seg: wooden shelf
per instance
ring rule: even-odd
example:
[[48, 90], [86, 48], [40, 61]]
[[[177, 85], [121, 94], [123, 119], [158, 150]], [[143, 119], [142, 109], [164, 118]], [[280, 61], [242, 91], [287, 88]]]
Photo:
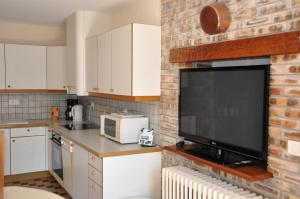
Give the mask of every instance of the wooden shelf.
[[92, 92], [89, 92], [89, 96], [100, 97], [108, 99], [121, 100], [135, 102], [147, 102], [160, 101], [160, 96], [128, 96], [120, 95], [108, 94]]
[[170, 54], [170, 63], [188, 63], [198, 61], [218, 60], [227, 59], [233, 59], [251, 57], [258, 57], [294, 53], [300, 53], [300, 38], [299, 40], [300, 32], [298, 31], [296, 32], [290, 32], [271, 35], [257, 37], [237, 40], [228, 41], [216, 43], [202, 45], [194, 47], [171, 49]]
[[213, 168], [214, 169], [222, 171], [239, 177], [247, 180], [248, 181], [256, 181], [268, 179], [273, 177], [272, 173], [269, 172], [264, 169], [253, 166], [245, 166], [238, 168], [233, 168], [219, 164], [209, 161], [193, 155], [187, 153], [185, 149], [179, 150], [174, 146], [167, 146], [169, 147], [164, 147], [164, 150], [167, 150], [175, 153], [185, 157], [193, 161], [197, 164], [204, 165], [202, 164], [207, 165]]
[[67, 90], [56, 90], [40, 89], [0, 89], [0, 93], [11, 93], [28, 94], [40, 94], [38, 93], [43, 94], [66, 94], [67, 92]]

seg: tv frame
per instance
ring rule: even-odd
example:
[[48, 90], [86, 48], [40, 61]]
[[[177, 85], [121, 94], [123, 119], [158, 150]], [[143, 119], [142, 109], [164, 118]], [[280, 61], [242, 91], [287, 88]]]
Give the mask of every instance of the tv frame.
[[179, 76], [179, 89], [181, 89], [181, 84], [182, 72], [191, 71], [225, 71], [258, 70], [264, 70], [264, 97], [263, 104], [264, 102], [263, 113], [264, 111], [263, 120], [263, 130], [262, 141], [263, 147], [261, 151], [257, 151], [222, 142], [203, 137], [199, 136], [195, 136], [188, 134], [180, 132], [181, 122], [181, 90], [179, 93], [179, 102], [178, 106], [179, 114], [179, 136], [183, 137], [186, 140], [196, 143], [205, 145], [230, 152], [258, 160], [258, 161], [262, 161], [266, 164], [267, 163], [268, 149], [268, 142], [269, 112], [269, 96], [270, 74], [270, 65], [253, 65], [249, 66], [232, 66], [218, 67], [204, 66], [196, 68], [186, 68], [180, 69]]

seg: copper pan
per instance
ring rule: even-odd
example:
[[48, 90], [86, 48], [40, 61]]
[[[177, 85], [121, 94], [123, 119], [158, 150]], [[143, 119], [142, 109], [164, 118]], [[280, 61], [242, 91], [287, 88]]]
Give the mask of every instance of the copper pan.
[[228, 28], [230, 24], [230, 15], [229, 11], [227, 7], [224, 3], [220, 2], [221, 3], [216, 3], [206, 6], [201, 10], [200, 17], [200, 21], [202, 29], [208, 34], [212, 35], [213, 34], [221, 33], [225, 32]]

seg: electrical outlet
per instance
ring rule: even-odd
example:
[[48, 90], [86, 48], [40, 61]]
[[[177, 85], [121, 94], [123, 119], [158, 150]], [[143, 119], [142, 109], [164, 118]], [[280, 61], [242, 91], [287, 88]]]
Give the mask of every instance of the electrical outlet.
[[91, 102], [91, 107], [94, 108], [95, 104], [95, 102]]
[[20, 103], [19, 99], [9, 99], [9, 105], [11, 106], [15, 106], [20, 104]]
[[292, 155], [300, 157], [300, 142], [296, 141], [288, 140], [288, 154], [291, 155]]

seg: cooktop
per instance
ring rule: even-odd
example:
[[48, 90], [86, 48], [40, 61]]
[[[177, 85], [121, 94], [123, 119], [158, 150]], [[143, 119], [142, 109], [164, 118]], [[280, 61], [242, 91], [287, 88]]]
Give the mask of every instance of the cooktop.
[[81, 130], [94, 129], [98, 129], [101, 127], [97, 125], [92, 123], [70, 123], [62, 126], [69, 130]]

